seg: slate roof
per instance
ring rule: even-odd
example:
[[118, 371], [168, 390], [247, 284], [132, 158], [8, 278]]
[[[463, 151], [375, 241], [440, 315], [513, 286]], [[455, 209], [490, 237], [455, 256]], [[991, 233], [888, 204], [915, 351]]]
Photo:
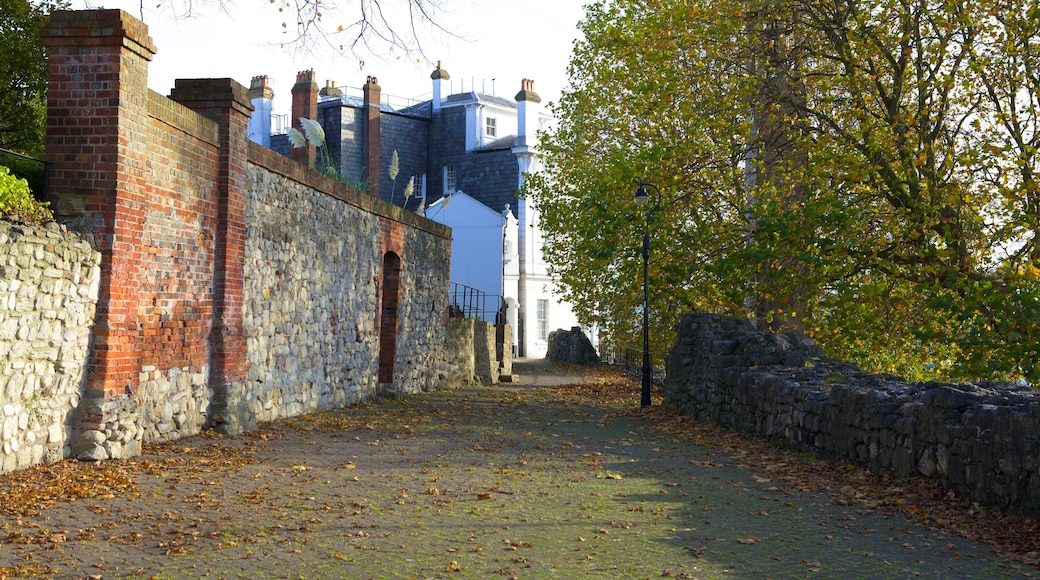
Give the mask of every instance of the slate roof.
[[460, 93], [448, 96], [446, 100], [447, 103], [478, 102], [493, 104], [506, 108], [517, 109], [517, 104], [514, 100], [482, 93], [470, 92], [465, 93]]
[[505, 149], [511, 149], [515, 144], [516, 135], [509, 135], [488, 143], [487, 143], [482, 146], [473, 149], [474, 152], [491, 151]]

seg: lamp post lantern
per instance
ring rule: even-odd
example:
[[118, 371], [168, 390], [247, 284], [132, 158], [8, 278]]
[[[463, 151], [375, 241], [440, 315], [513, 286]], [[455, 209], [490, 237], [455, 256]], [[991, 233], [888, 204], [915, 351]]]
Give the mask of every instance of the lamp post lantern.
[[652, 215], [659, 207], [660, 190], [651, 184], [640, 182], [633, 198], [634, 203], [640, 207], [645, 207], [649, 204], [650, 196], [646, 186], [654, 189], [657, 194], [653, 206], [648, 209], [645, 215], [644, 233], [642, 239], [643, 275], [643, 297], [642, 314], [643, 352], [641, 402], [641, 407], [647, 407], [651, 405], [652, 369], [650, 359], [649, 334], [649, 276], [648, 272], [650, 252], [649, 223]]

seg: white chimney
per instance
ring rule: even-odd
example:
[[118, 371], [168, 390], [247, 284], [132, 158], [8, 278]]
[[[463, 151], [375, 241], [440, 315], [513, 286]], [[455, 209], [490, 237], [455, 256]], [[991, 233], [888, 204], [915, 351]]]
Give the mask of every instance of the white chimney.
[[442, 99], [441, 84], [442, 80], [449, 80], [450, 76], [448, 72], [440, 67], [442, 62], [438, 61], [436, 70], [430, 75], [433, 82], [431, 103], [433, 112], [437, 112], [441, 109]]
[[270, 86], [269, 78], [265, 75], [252, 77], [249, 95], [254, 109], [248, 121], [248, 135], [249, 139], [265, 147], [270, 147], [271, 125], [271, 119], [274, 93]]
[[524, 147], [528, 146], [529, 140], [533, 146], [538, 127], [539, 107], [541, 99], [534, 90], [534, 81], [529, 79], [522, 79], [521, 90], [516, 94], [515, 99], [518, 104], [518, 125], [516, 146]]

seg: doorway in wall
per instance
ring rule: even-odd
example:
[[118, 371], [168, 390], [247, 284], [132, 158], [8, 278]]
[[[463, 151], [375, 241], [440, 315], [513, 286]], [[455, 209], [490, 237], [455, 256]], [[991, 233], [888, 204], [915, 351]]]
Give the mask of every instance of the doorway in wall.
[[392, 385], [394, 378], [394, 367], [398, 326], [401, 262], [399, 256], [392, 252], [384, 254], [383, 263], [381, 300], [379, 313], [380, 317], [379, 328], [379, 352], [378, 383]]

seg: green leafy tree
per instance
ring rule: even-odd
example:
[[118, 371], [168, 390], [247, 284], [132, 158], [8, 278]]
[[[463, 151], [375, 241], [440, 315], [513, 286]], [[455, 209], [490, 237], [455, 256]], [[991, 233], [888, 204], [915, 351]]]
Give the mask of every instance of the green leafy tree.
[[662, 351], [678, 310], [697, 308], [755, 316], [767, 322], [794, 318], [833, 355], [851, 358], [870, 368], [912, 375], [972, 378], [1038, 375], [1036, 320], [1040, 319], [1037, 159], [1040, 94], [1040, 9], [1025, 0], [941, 2], [937, 0], [830, 0], [787, 3], [753, 0], [735, 5], [714, 0], [659, 1], [623, 0], [591, 4], [570, 67], [571, 85], [555, 109], [562, 123], [545, 138], [546, 173], [530, 182], [530, 193], [542, 209], [550, 259], [583, 316], [600, 321], [620, 339], [636, 330], [632, 315], [639, 293], [637, 234], [643, 219], [626, 203], [641, 178], [660, 187], [662, 209], [648, 221], [656, 248], [651, 261], [657, 348]]
[[45, 147], [46, 117], [47, 66], [41, 33], [50, 12], [68, 6], [63, 0], [54, 1], [0, 0], [0, 98], [0, 148], [40, 158], [44, 156]]

